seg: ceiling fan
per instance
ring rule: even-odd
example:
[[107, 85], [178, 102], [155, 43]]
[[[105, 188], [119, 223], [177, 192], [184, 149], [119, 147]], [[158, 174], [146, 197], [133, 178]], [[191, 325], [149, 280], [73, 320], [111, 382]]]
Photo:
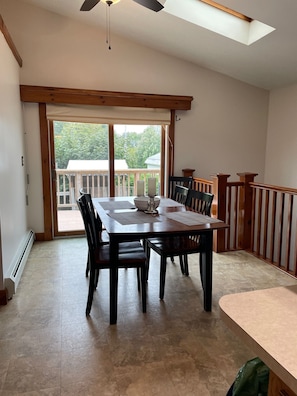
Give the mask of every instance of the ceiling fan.
[[[164, 8], [162, 4], [159, 1], [155, 0], [132, 0], [139, 4], [143, 6], [156, 12], [157, 12], [163, 9]], [[94, 7], [101, 1], [99, 0], [85, 0], [80, 9], [80, 11], [89, 11]], [[110, 4], [113, 4], [113, 1], [109, 1]], [[107, 0], [106, 3], [108, 3]]]

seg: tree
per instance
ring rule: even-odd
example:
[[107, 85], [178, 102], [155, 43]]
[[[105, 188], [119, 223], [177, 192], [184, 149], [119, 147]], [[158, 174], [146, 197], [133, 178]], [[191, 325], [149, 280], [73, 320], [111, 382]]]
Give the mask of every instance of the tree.
[[[58, 169], [66, 169], [69, 160], [107, 160], [109, 154], [108, 129], [108, 125], [104, 124], [95, 124], [55, 121], [54, 125], [55, 147], [56, 165]], [[160, 152], [160, 126], [148, 126], [143, 133], [138, 133], [134, 131], [114, 135], [114, 145], [115, 159], [125, 159], [129, 168], [146, 168], [145, 160], [152, 155]]]
[[141, 136], [139, 143], [137, 147], [137, 155], [138, 159], [139, 167], [142, 168], [146, 167], [145, 164], [146, 159], [151, 156], [160, 152], [161, 148], [160, 127], [152, 126], [148, 126], [145, 130]]
[[56, 131], [56, 121], [54, 126], [55, 132], [55, 152], [57, 168], [63, 169], [67, 168], [68, 162], [70, 160], [91, 160], [108, 159], [108, 126], [100, 124], [91, 124], [81, 123], [63, 122], [63, 127], [58, 126]]

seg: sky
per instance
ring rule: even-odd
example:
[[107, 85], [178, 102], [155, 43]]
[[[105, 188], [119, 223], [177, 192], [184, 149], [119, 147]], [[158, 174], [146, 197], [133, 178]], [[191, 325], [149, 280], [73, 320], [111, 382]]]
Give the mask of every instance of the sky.
[[117, 124], [119, 125], [114, 125], [114, 129], [116, 133], [133, 132], [142, 133], [147, 127], [147, 125], [121, 125]]

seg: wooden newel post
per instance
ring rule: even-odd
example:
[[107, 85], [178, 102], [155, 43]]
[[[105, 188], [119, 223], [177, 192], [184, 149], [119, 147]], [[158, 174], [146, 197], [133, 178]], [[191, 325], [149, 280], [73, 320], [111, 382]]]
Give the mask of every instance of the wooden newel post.
[[254, 182], [254, 178], [259, 174], [246, 172], [244, 173], [237, 173], [243, 185], [240, 189], [239, 212], [239, 236], [238, 234], [239, 242], [239, 247], [242, 249], [249, 249], [251, 246], [251, 234], [252, 216], [253, 194], [253, 190], [250, 185], [251, 182]]
[[195, 169], [185, 168], [187, 169], [182, 169], [183, 175], [185, 177], [193, 177], [193, 173], [195, 172]]
[[[212, 206], [212, 216], [226, 222], [226, 217], [227, 187], [227, 179], [231, 176], [227, 174], [217, 174], [216, 176], [212, 176], [213, 184], [213, 188], [212, 193], [214, 194], [214, 198]], [[218, 253], [221, 252], [226, 251], [226, 230], [219, 230], [214, 232], [214, 240], [213, 247], [214, 251]]]

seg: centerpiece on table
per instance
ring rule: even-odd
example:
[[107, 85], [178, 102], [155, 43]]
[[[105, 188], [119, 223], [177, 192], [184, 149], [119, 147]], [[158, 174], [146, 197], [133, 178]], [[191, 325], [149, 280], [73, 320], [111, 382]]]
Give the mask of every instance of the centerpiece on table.
[[160, 198], [156, 196], [156, 178], [149, 178], [148, 181], [148, 196], [144, 196], [144, 190], [145, 188], [144, 181], [140, 180], [141, 181], [137, 181], [137, 196], [134, 200], [135, 206], [140, 210], [150, 214], [156, 214], [159, 212], [156, 210], [160, 203]]

